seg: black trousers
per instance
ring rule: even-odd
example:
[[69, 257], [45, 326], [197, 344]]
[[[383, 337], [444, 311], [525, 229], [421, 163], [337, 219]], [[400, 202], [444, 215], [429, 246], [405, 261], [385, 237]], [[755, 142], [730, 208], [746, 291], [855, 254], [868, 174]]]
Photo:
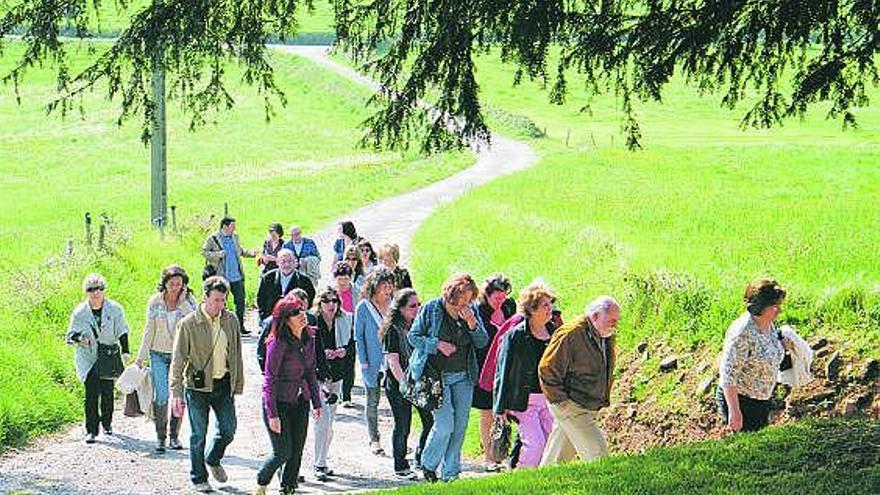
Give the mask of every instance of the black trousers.
[[[112, 379], [105, 380], [99, 378], [96, 369], [94, 365], [87, 375], [85, 383], [85, 398], [84, 403], [86, 432], [97, 436], [99, 421], [105, 431], [111, 428], [112, 418], [114, 403], [113, 391], [114, 383]], [[100, 415], [99, 412], [99, 399], [100, 401]]]
[[[766, 427], [769, 423], [770, 400], [758, 400], [739, 394], [738, 395], [739, 404], [743, 419], [743, 424], [742, 431], [756, 431]], [[718, 387], [716, 391], [716, 403], [722, 419], [726, 424], [728, 421], [729, 410], [722, 388]]]
[[[390, 378], [385, 381], [385, 393], [391, 407], [394, 421], [394, 426], [392, 436], [392, 447], [395, 471], [400, 471], [411, 468], [406, 458], [408, 438], [411, 428], [413, 405], [403, 397], [399, 390], [398, 382]], [[431, 411], [415, 408], [422, 423], [422, 428], [417, 449], [415, 453], [415, 460], [417, 464], [421, 464], [421, 455], [433, 424], [433, 416]]]
[[354, 384], [355, 374], [355, 367], [357, 360], [355, 355], [353, 360], [351, 359], [342, 381], [342, 402], [351, 402], [351, 392]]
[[263, 464], [257, 475], [258, 484], [262, 486], [268, 486], [274, 473], [283, 465], [281, 484], [282, 490], [291, 490], [297, 487], [297, 479], [299, 474], [309, 421], [308, 416], [309, 403], [300, 397], [295, 405], [282, 402], [277, 403], [278, 412], [281, 423], [281, 433], [277, 434], [269, 429], [269, 422], [267, 412], [263, 407], [263, 420], [270, 437], [273, 453]]
[[243, 333], [245, 330], [244, 324], [245, 304], [245, 292], [244, 281], [242, 280], [235, 282], [230, 282], [230, 287], [233, 297], [235, 308], [235, 313], [241, 326], [240, 328]]

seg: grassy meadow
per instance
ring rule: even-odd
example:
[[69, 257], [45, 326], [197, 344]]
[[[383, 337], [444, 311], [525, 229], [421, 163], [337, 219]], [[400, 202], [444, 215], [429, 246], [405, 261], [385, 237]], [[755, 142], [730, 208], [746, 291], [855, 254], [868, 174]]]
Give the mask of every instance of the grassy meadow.
[[[180, 234], [161, 240], [149, 224], [149, 148], [140, 143], [138, 122], [115, 127], [118, 109], [99, 94], [86, 96], [84, 117], [45, 116], [44, 106], [54, 95], [54, 75], [48, 70], [33, 71], [22, 86], [22, 106], [16, 105], [11, 86], [0, 88], [0, 142], [0, 171], [5, 179], [0, 183], [0, 277], [14, 295], [0, 303], [0, 412], [0, 447], [19, 444], [36, 435], [81, 417], [81, 386], [74, 376], [72, 350], [62, 342], [70, 311], [82, 298], [79, 282], [86, 273], [99, 270], [109, 281], [108, 297], [123, 303], [138, 348], [146, 299], [155, 287], [161, 268], [175, 261], [196, 275], [201, 269], [200, 246], [208, 230], [215, 230], [225, 202], [236, 219], [244, 247], [260, 247], [268, 222], [297, 223], [308, 233], [374, 200], [431, 183], [470, 165], [474, 159], [468, 151], [423, 158], [412, 154], [374, 152], [357, 147], [369, 90], [296, 57], [276, 54], [277, 81], [288, 97], [288, 103], [269, 124], [264, 121], [262, 97], [246, 87], [233, 88], [237, 107], [216, 117], [217, 122], [191, 134], [186, 116], [169, 104], [168, 177], [169, 205], [177, 205]], [[95, 240], [103, 212], [111, 221], [107, 254], [96, 253], [84, 245], [83, 213], [92, 212]], [[13, 44], [0, 63], [0, 73], [7, 69], [20, 47]], [[256, 265], [246, 262], [249, 292], [256, 291]], [[73, 257], [65, 256], [67, 240], [73, 240]]]
[[[490, 124], [501, 133], [528, 140], [540, 157], [534, 168], [490, 183], [442, 208], [423, 225], [414, 239], [412, 268], [417, 286], [433, 288], [425, 297], [434, 297], [445, 276], [463, 269], [480, 278], [496, 272], [506, 273], [514, 283], [514, 295], [534, 278], [543, 278], [557, 293], [565, 317], [574, 318], [591, 298], [604, 293], [614, 294], [624, 304], [618, 342], [626, 353], [642, 340], [680, 356], [679, 368], [714, 362], [728, 324], [742, 311], [742, 291], [751, 278], [773, 275], [790, 291], [780, 320], [795, 325], [804, 335], [829, 337], [847, 356], [880, 357], [880, 106], [859, 111], [861, 128], [844, 132], [836, 121], [825, 121], [820, 110], [775, 130], [741, 130], [738, 126], [740, 111], [720, 109], [716, 98], [699, 96], [678, 81], [669, 87], [663, 103], [638, 106], [644, 149], [635, 153], [625, 150], [616, 103], [612, 97], [594, 98], [590, 114], [579, 111], [586, 101], [575, 92], [564, 106], [551, 105], [538, 83], [512, 87], [513, 72], [493, 58], [481, 58], [478, 75]], [[681, 412], [692, 406], [691, 388], [679, 386], [677, 374], [660, 374], [656, 367], [664, 356], [653, 351], [633, 392], [635, 400], [656, 399], [664, 407]], [[479, 452], [474, 424], [469, 433], [472, 456]], [[706, 378], [715, 373], [710, 365], [702, 373]]]
[[[568, 494], [617, 495], [654, 494], [683, 495], [688, 494], [748, 495], [758, 493], [767, 495], [876, 493], [880, 483], [880, 461], [877, 446], [880, 441], [880, 426], [875, 422], [808, 421], [794, 425], [769, 429], [753, 434], [740, 434], [726, 439], [653, 450], [641, 455], [615, 455], [589, 463], [577, 462], [549, 468], [526, 470], [474, 479], [459, 480], [442, 486], [443, 493], [450, 495], [483, 493], [519, 495], [523, 493], [563, 495]], [[392, 491], [378, 492], [405, 495], [433, 494], [438, 491], [437, 485], [419, 484]]]
[[[116, 0], [100, 0], [97, 10], [90, 2], [88, 13], [89, 25], [94, 31], [107, 36], [115, 36], [122, 32], [129, 24], [129, 20], [151, 4], [153, 0], [128, 0], [123, 3]], [[328, 0], [313, 0], [313, 9], [308, 9], [304, 2], [297, 4], [297, 24], [295, 28], [294, 37], [297, 43], [315, 42], [325, 44], [331, 41], [335, 36], [333, 9]], [[13, 0], [0, 0], [0, 14], [19, 2]]]

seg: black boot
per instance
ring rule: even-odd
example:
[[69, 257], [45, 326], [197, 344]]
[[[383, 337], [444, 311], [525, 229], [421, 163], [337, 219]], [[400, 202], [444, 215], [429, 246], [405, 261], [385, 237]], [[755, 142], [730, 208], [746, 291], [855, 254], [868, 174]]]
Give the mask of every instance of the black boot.
[[170, 419], [169, 432], [170, 437], [169, 442], [169, 447], [174, 450], [182, 450], [183, 447], [179, 440], [179, 433], [182, 422], [182, 418], [177, 417], [172, 414]]
[[158, 454], [162, 454], [165, 453], [165, 444], [167, 435], [168, 415], [168, 409], [167, 404], [159, 406], [154, 403], [153, 408], [154, 419], [157, 436], [157, 444], [154, 451]]

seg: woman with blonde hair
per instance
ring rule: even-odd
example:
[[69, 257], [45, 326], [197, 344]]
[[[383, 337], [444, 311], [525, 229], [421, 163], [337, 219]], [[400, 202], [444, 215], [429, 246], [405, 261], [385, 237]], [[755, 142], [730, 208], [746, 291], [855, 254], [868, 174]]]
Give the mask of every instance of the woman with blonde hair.
[[378, 251], [378, 261], [394, 273], [394, 285], [395, 291], [405, 288], [412, 288], [412, 284], [410, 275], [407, 269], [399, 266], [400, 252], [398, 244], [384, 244]]
[[525, 319], [504, 335], [498, 356], [497, 369], [495, 374], [493, 411], [502, 421], [506, 421], [509, 415], [517, 419], [522, 443], [518, 466], [527, 467], [537, 467], [540, 463], [546, 442], [553, 426], [553, 420], [539, 382], [538, 365], [550, 340], [547, 324], [552, 318], [553, 304], [555, 297], [550, 289], [542, 281], [535, 281], [523, 289], [519, 297], [518, 309]]
[[407, 337], [413, 348], [410, 364], [410, 374], [414, 380], [419, 380], [428, 367], [438, 372], [442, 381], [443, 397], [441, 406], [433, 411], [434, 423], [429, 434], [422, 457], [422, 469], [425, 479], [432, 483], [438, 480], [437, 470], [442, 466], [442, 478], [447, 481], [458, 478], [461, 470], [461, 451], [467, 427], [474, 385], [479, 375], [475, 349], [484, 347], [489, 343], [486, 331], [477, 315], [476, 298], [480, 292], [474, 280], [468, 273], [458, 273], [449, 278], [443, 285], [441, 297], [431, 300], [422, 307]]
[[178, 437], [181, 419], [171, 414], [169, 423], [168, 405], [169, 389], [169, 372], [177, 323], [185, 316], [196, 310], [197, 304], [188, 285], [189, 279], [184, 269], [178, 265], [173, 264], [163, 269], [156, 293], [147, 302], [146, 321], [136, 363], [142, 367], [149, 360], [153, 391], [153, 413], [157, 438], [156, 453], [165, 453], [166, 437], [170, 437], [167, 445], [174, 450], [183, 449]]

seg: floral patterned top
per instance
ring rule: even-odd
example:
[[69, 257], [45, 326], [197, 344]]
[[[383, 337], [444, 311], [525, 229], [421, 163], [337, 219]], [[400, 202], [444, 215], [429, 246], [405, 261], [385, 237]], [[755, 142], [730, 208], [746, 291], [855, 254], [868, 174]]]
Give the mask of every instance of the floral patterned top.
[[760, 331], [751, 315], [745, 313], [731, 324], [726, 333], [724, 345], [719, 365], [720, 373], [720, 386], [736, 386], [739, 394], [758, 400], [766, 400], [771, 397], [776, 380], [780, 364], [784, 356], [784, 348], [778, 337], [775, 325], [771, 325], [769, 333]]

